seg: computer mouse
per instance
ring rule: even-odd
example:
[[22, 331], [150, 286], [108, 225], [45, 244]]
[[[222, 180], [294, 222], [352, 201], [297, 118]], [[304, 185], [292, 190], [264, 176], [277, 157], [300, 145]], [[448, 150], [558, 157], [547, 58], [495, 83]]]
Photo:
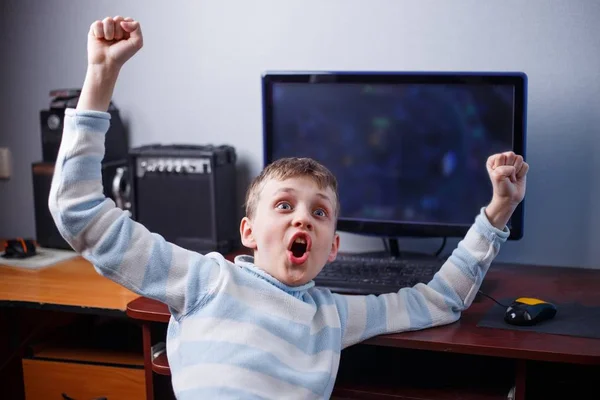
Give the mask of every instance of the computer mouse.
[[513, 325], [526, 326], [530, 326], [546, 320], [552, 319], [557, 314], [557, 309], [554, 304], [535, 298], [530, 298], [522, 297], [516, 299], [507, 309], [504, 318], [505, 322]]
[[10, 239], [5, 242], [4, 251], [3, 258], [27, 258], [33, 256], [37, 254], [35, 241], [28, 239], [16, 238], [18, 239]]

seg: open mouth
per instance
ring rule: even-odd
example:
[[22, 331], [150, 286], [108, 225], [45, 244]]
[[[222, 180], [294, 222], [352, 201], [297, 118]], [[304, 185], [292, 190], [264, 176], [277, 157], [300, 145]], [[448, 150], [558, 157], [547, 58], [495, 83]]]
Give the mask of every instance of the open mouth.
[[306, 254], [310, 249], [311, 242], [309, 236], [304, 233], [300, 232], [295, 234], [292, 238], [290, 245], [289, 244], [288, 249], [292, 254], [295, 258], [300, 258]]

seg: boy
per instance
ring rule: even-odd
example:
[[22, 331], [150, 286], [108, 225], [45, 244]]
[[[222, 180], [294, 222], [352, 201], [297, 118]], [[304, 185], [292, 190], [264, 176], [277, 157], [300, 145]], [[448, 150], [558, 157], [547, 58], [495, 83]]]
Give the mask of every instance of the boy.
[[313, 280], [327, 262], [336, 259], [339, 243], [335, 230], [339, 207], [336, 180], [326, 168], [310, 159], [284, 159], [271, 164], [254, 180], [247, 194], [246, 213], [240, 227], [242, 243], [253, 251], [254, 256], [238, 256], [233, 264], [217, 253], [201, 255], [171, 244], [132, 220], [109, 199], [104, 198], [101, 183], [101, 162], [104, 152], [104, 135], [109, 126], [109, 116], [106, 112], [120, 68], [143, 46], [139, 23], [129, 18], [115, 17], [92, 23], [88, 36], [88, 69], [77, 109], [66, 110], [64, 132], [48, 204], [60, 232], [73, 248], [93, 263], [98, 272], [140, 294], [167, 303], [172, 314], [168, 329], [167, 352], [171, 368], [173, 388], [179, 399], [246, 398], [290, 398], [307, 399], [328, 398], [332, 393], [342, 349], [378, 334], [420, 329], [454, 322], [471, 303], [491, 262], [508, 236], [507, 222], [524, 195], [528, 165], [512, 152], [489, 157], [487, 168], [493, 184], [492, 202], [476, 216], [474, 225], [432, 281], [382, 296], [343, 296], [315, 286]]

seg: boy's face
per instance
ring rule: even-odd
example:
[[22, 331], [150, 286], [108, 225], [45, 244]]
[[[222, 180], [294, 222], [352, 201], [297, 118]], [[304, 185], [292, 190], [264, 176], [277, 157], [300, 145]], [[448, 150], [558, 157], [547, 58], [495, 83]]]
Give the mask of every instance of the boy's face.
[[260, 192], [253, 218], [243, 217], [240, 229], [243, 245], [254, 250], [255, 265], [288, 286], [298, 286], [313, 280], [328, 261], [333, 261], [336, 257], [339, 245], [339, 237], [336, 233], [336, 210], [335, 195], [331, 188], [320, 189], [310, 177], [294, 177], [282, 181], [273, 179], [266, 180]]

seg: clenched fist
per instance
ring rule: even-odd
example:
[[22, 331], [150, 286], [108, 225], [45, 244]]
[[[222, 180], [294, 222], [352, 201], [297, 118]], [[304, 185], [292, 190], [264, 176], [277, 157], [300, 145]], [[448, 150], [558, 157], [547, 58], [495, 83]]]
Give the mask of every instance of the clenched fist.
[[496, 154], [489, 157], [486, 163], [486, 167], [493, 187], [493, 193], [492, 200], [486, 208], [486, 214], [492, 225], [500, 229], [504, 228], [519, 203], [524, 199], [526, 188], [526, 176], [530, 166], [524, 161], [522, 156], [518, 155], [513, 152], [506, 152], [504, 153]]
[[125, 18], [117, 16], [113, 18], [108, 17], [101, 21], [99, 20], [91, 24], [88, 36], [88, 64], [91, 66], [120, 67], [136, 53], [143, 45], [143, 39], [140, 24], [131, 18]]
[[489, 157], [487, 161], [486, 166], [489, 175], [493, 186], [493, 196], [495, 200], [517, 205], [523, 200], [526, 188], [526, 175], [530, 166], [523, 160], [523, 157], [512, 152], [506, 152], [504, 153], [496, 154]]
[[108, 17], [101, 21], [96, 21], [91, 24], [88, 34], [87, 46], [88, 50], [88, 67], [82, 91], [76, 109], [82, 110], [107, 111], [121, 67], [143, 46], [143, 39], [140, 24], [131, 18], [116, 17], [112, 18]]

